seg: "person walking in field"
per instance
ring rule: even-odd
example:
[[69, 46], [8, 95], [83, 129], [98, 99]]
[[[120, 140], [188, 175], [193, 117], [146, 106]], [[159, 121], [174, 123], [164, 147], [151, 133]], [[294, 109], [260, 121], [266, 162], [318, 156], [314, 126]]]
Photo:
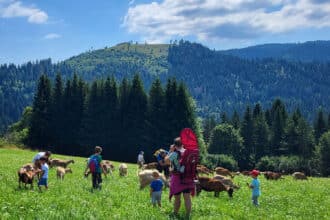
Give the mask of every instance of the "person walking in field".
[[40, 161], [41, 169], [39, 172], [40, 172], [40, 178], [38, 184], [39, 190], [42, 191], [41, 186], [45, 186], [46, 191], [48, 188], [48, 178], [49, 168], [47, 162], [46, 164], [47, 159], [46, 157], [42, 157], [38, 160]]
[[144, 157], [144, 153], [145, 152], [141, 151], [140, 152], [138, 155], [137, 161], [138, 167], [138, 169], [141, 169], [143, 166], [145, 162]]
[[252, 189], [252, 203], [257, 207], [259, 206], [258, 199], [261, 194], [260, 189], [260, 182], [258, 178], [258, 176], [260, 172], [257, 170], [252, 170], [250, 173], [250, 174], [253, 179], [251, 183], [252, 184], [248, 184], [249, 188]]
[[158, 172], [156, 171], [155, 170], [152, 174], [154, 179], [150, 184], [150, 194], [152, 201], [153, 206], [155, 207], [157, 203], [160, 208], [161, 206], [161, 199], [163, 183]]
[[89, 171], [91, 172], [92, 176], [92, 188], [95, 189], [101, 189], [102, 178], [101, 175], [102, 171], [101, 164], [102, 159], [101, 152], [102, 154], [102, 149], [100, 146], [96, 146], [95, 149], [95, 153], [91, 156], [89, 158], [88, 163]]

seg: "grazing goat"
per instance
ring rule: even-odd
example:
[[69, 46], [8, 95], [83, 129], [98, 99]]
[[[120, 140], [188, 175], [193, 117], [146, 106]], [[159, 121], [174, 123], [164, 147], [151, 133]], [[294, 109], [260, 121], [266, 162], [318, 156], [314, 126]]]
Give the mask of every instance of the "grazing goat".
[[196, 185], [196, 189], [197, 195], [199, 195], [202, 189], [203, 190], [210, 192], [214, 191], [214, 195], [215, 197], [219, 197], [219, 193], [222, 191], [227, 191], [228, 195], [230, 198], [233, 197], [233, 189], [229, 187], [224, 185], [221, 181], [207, 177], [198, 177], [198, 182]]
[[128, 170], [127, 164], [123, 163], [121, 165], [120, 163], [119, 170], [119, 175], [122, 176], [127, 176], [128, 173], [127, 168]]
[[55, 159], [51, 159], [50, 162], [50, 167], [58, 166], [66, 168], [70, 163], [74, 163], [74, 160], [67, 160]]
[[229, 170], [222, 167], [216, 167], [215, 170], [216, 174], [226, 176], [231, 176], [229, 177], [234, 178], [234, 174], [233, 176], [232, 174]]
[[29, 185], [30, 183], [31, 190], [33, 187], [33, 181], [34, 177], [36, 174], [37, 173], [33, 170], [28, 170], [23, 167], [18, 170], [18, 178], [19, 188], [21, 188], [21, 183], [24, 183], [25, 185], [25, 189], [28, 183]]
[[198, 174], [207, 174], [205, 175], [213, 174], [213, 171], [207, 168], [206, 166], [202, 165], [197, 165], [196, 169]]
[[153, 169], [157, 169], [158, 163], [156, 162], [151, 162], [153, 163], [144, 164], [142, 168], [142, 170]]
[[277, 180], [281, 178], [282, 178], [282, 174], [280, 173], [273, 172], [269, 171], [265, 171], [267, 172], [264, 172], [264, 177], [268, 180]]
[[307, 180], [307, 178], [305, 174], [301, 172], [296, 172], [292, 174], [293, 178], [297, 180]]
[[224, 176], [220, 175], [215, 175], [213, 178], [213, 179], [221, 181], [224, 185], [233, 189], [238, 189], [241, 187], [239, 186], [234, 184], [232, 180]]
[[158, 172], [158, 170], [142, 170], [144, 171], [140, 171], [138, 175], [139, 176], [140, 188], [141, 189], [145, 188], [148, 185], [154, 180], [152, 173], [156, 171], [157, 172], [159, 173], [159, 177], [162, 181], [165, 187], [169, 187], [169, 183], [164, 174]]
[[59, 167], [61, 166], [57, 167], [57, 179], [61, 179], [62, 180], [64, 179], [64, 175], [67, 173], [72, 173], [72, 172], [71, 168], [69, 168]]
[[101, 165], [104, 176], [107, 177], [107, 174], [110, 174], [112, 177], [112, 172], [113, 172], [115, 168], [113, 164], [110, 161], [106, 160], [102, 160]]

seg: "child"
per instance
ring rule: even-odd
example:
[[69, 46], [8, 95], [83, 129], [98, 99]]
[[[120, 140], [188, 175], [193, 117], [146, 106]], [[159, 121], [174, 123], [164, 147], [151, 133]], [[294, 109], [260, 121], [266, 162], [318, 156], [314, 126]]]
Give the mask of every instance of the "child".
[[155, 170], [152, 174], [154, 179], [151, 183], [150, 186], [150, 195], [152, 199], [152, 203], [154, 207], [156, 206], [156, 202], [157, 202], [159, 207], [161, 207], [161, 198], [163, 183], [161, 179], [158, 177], [160, 177], [158, 172], [156, 171]]
[[91, 156], [90, 156], [88, 161], [89, 165], [89, 169], [92, 174], [92, 185], [93, 189], [101, 189], [102, 178], [101, 175], [102, 171], [101, 166], [102, 157], [101, 156], [102, 149], [100, 146], [96, 146], [95, 149], [95, 153]]
[[253, 179], [250, 185], [248, 183], [249, 188], [253, 189], [252, 190], [252, 201], [253, 203], [256, 207], [259, 206], [258, 200], [258, 196], [259, 197], [261, 193], [260, 192], [260, 183], [258, 179], [259, 171], [257, 170], [252, 170], [250, 173], [250, 174]]
[[49, 168], [47, 162], [46, 164], [47, 159], [46, 157], [42, 157], [38, 160], [40, 160], [41, 166], [41, 176], [40, 174], [41, 178], [39, 179], [38, 186], [40, 191], [41, 191], [41, 187], [42, 185], [45, 186], [46, 190], [48, 189], [48, 176]]

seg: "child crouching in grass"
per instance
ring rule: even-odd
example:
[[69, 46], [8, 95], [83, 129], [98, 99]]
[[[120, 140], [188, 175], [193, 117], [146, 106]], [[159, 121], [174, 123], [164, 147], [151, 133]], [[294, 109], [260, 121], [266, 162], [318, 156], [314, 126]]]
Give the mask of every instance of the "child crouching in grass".
[[157, 202], [159, 207], [161, 207], [161, 197], [163, 184], [162, 180], [161, 180], [158, 172], [156, 171], [155, 170], [152, 174], [154, 179], [151, 183], [150, 186], [150, 195], [152, 199], [152, 203], [154, 207], [156, 206], [156, 202]]
[[257, 208], [259, 206], [258, 199], [261, 193], [260, 192], [260, 182], [258, 178], [258, 176], [260, 172], [257, 170], [252, 170], [250, 173], [250, 174], [253, 179], [250, 185], [248, 183], [249, 188], [252, 189], [252, 198], [253, 206], [254, 204]]

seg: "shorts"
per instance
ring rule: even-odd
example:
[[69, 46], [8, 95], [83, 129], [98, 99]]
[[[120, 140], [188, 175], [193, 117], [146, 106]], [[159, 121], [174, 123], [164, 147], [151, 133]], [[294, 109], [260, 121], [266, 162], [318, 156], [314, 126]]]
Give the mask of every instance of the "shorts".
[[157, 192], [152, 192], [152, 202], [151, 200], [152, 204], [156, 204], [156, 202], [160, 202], [159, 203], [161, 202], [161, 197], [162, 191], [155, 191]]
[[38, 183], [38, 186], [45, 185], [43, 186], [47, 186], [47, 178], [41, 178]]
[[175, 194], [173, 195], [178, 195], [182, 193], [190, 193], [190, 189], [186, 189], [182, 191]]

